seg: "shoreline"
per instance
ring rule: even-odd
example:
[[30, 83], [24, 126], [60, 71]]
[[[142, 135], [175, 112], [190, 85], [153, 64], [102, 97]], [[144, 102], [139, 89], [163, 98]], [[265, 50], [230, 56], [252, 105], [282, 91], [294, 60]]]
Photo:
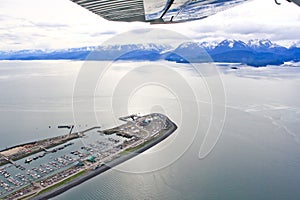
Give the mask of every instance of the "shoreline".
[[[44, 138], [46, 139], [35, 140], [37, 141], [28, 142], [20, 144], [18, 144], [8, 147], [4, 149], [0, 149], [0, 153], [4, 151], [10, 150], [15, 148], [22, 147], [26, 145], [34, 144], [42, 141], [45, 140], [50, 139], [48, 138]], [[100, 126], [93, 126], [93, 127], [86, 129], [85, 130], [72, 133], [72, 134], [76, 134], [83, 133], [87, 132], [91, 130], [100, 128]], [[59, 137], [61, 136], [57, 136], [55, 137]]]
[[13, 162], [29, 156], [43, 151], [49, 154], [49, 150], [54, 147], [58, 146], [64, 143], [80, 138], [84, 133], [94, 129], [96, 129], [100, 128], [99, 126], [95, 126], [85, 130], [54, 137], [52, 138], [47, 138], [30, 142], [28, 142], [10, 147], [7, 148], [0, 151], [0, 167], [7, 164], [11, 163], [14, 164]]
[[168, 122], [171, 127], [164, 131], [164, 133], [160, 134], [141, 147], [133, 151], [114, 159], [96, 169], [92, 171], [87, 171], [81, 176], [74, 179], [69, 182], [50, 191], [43, 194], [39, 194], [28, 199], [37, 200], [42, 200], [52, 198], [59, 195], [68, 190], [102, 173], [132, 158], [149, 149], [162, 141], [171, 135], [177, 128], [176, 124], [174, 123], [169, 119], [167, 119]]

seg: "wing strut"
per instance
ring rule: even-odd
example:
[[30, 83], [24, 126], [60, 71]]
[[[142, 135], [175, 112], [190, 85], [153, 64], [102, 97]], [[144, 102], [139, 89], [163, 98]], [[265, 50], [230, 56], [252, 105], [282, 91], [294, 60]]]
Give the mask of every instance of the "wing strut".
[[169, 0], [165, 10], [160, 17], [161, 20], [163, 17], [168, 11], [172, 5], [174, 1], [175, 0], [170, 0], [170, 2]]

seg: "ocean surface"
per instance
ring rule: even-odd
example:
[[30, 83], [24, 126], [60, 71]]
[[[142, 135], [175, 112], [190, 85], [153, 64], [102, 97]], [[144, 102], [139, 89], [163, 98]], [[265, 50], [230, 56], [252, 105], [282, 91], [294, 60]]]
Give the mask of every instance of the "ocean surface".
[[[160, 112], [165, 114], [178, 125], [178, 130], [171, 136], [154, 147], [132, 159], [52, 199], [129, 199], [246, 199], [300, 199], [300, 193], [300, 140], [300, 67], [271, 66], [258, 68], [229, 64], [216, 65], [212, 63], [202, 67], [200, 71], [191, 65], [162, 62], [120, 62], [112, 63], [102, 62], [60, 61], [0, 61], [0, 138], [0, 149], [23, 143], [67, 133], [69, 130], [57, 129], [57, 125], [76, 124], [76, 130], [82, 130], [99, 124], [102, 128], [108, 128], [121, 123], [117, 117], [133, 113], [146, 114], [150, 112]], [[210, 66], [217, 71], [210, 70]]]

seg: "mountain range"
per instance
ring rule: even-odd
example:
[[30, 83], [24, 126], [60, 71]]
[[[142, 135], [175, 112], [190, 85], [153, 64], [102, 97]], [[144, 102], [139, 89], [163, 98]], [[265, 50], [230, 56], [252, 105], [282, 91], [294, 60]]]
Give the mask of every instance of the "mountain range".
[[224, 40], [218, 43], [214, 42], [209, 43], [205, 42], [200, 43], [194, 42], [189, 42], [181, 44], [175, 49], [170, 45], [152, 44], [131, 44], [121, 45], [95, 46], [78, 48], [74, 48], [55, 50], [32, 50], [10, 51], [0, 51], [0, 60], [59, 60], [63, 59], [72, 60], [142, 60], [152, 61], [161, 60], [165, 60], [182, 63], [193, 62], [225, 62], [246, 64], [252, 66], [280, 65], [287, 61], [298, 62], [300, 61], [300, 48], [296, 45], [287, 48], [273, 43], [269, 40], [256, 40], [258, 39], [245, 42], [238, 40]]

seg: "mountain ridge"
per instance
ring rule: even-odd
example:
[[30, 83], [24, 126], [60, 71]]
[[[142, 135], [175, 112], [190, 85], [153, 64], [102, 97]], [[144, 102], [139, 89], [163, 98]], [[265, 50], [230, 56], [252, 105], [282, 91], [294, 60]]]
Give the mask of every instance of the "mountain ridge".
[[149, 43], [145, 44], [128, 44], [120, 45], [92, 46], [53, 50], [31, 50], [9, 51], [0, 51], [0, 60], [76, 60], [148, 60], [152, 61], [164, 59], [163, 60], [178, 62], [229, 62], [246, 64], [252, 66], [279, 65], [289, 61], [296, 62], [300, 62], [300, 47], [297, 45], [293, 45], [289, 48], [281, 46], [271, 42], [270, 40], [263, 40], [253, 39], [246, 42], [238, 40], [224, 40], [220, 42], [189, 42], [180, 44], [174, 49], [171, 45]]

